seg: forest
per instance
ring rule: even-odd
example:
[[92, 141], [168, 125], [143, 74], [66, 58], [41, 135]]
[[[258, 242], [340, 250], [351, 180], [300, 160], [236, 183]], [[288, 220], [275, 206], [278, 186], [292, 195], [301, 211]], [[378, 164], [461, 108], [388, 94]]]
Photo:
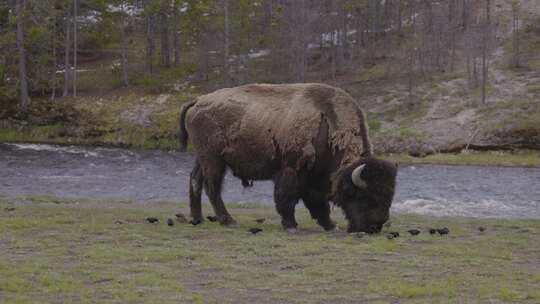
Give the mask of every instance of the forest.
[[[421, 154], [431, 151], [458, 149], [467, 146], [519, 145], [525, 147], [537, 146], [538, 129], [530, 130], [528, 122], [538, 118], [538, 72], [540, 68], [540, 14], [536, 1], [492, 0], [446, 0], [438, 1], [416, 0], [237, 0], [7, 0], [0, 4], [0, 122], [4, 129], [19, 130], [29, 128], [22, 120], [32, 125], [62, 125], [61, 137], [81, 137], [80, 133], [101, 133], [70, 123], [74, 116], [85, 116], [76, 105], [82, 98], [115, 99], [115, 93], [142, 96], [173, 94], [179, 101], [221, 88], [253, 83], [323, 82], [346, 89], [368, 109], [372, 131], [394, 139], [383, 151], [413, 150]], [[467, 133], [439, 136], [417, 124], [431, 112], [450, 112], [460, 120], [471, 108], [478, 114], [493, 117], [492, 113], [503, 108], [515, 116], [515, 108], [524, 109], [518, 113], [525, 125], [505, 124], [502, 133], [499, 125], [483, 124], [465, 122]], [[397, 127], [400, 134], [384, 133]], [[517, 134], [521, 137], [515, 141], [506, 140]], [[160, 139], [171, 135], [153, 134]]]

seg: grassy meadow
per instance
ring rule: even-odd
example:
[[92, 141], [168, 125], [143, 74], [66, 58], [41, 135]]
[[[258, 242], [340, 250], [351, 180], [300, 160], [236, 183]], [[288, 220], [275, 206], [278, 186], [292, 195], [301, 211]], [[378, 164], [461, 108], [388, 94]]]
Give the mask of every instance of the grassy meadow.
[[[187, 205], [168, 202], [143, 204], [126, 201], [71, 200], [46, 197], [23, 197], [15, 199], [0, 198], [0, 303], [540, 303], [540, 220], [503, 220], [456, 218], [439, 218], [416, 215], [393, 214], [390, 227], [385, 227], [382, 234], [362, 237], [344, 232], [345, 223], [340, 211], [334, 209], [333, 218], [338, 220], [341, 231], [323, 232], [310, 218], [304, 208], [298, 208], [299, 233], [291, 236], [280, 228], [279, 219], [273, 208], [251, 205], [229, 204], [230, 210], [241, 226], [231, 229], [207, 221], [199, 226], [176, 222], [172, 228], [165, 223], [178, 212], [188, 215]], [[426, 231], [431, 228], [449, 227], [451, 233], [447, 236], [431, 235]], [[151, 224], [144, 221], [147, 216], [159, 217], [159, 224]], [[389, 240], [384, 234], [395, 230], [402, 236]], [[414, 238], [406, 232], [416, 227], [423, 232]], [[246, 230], [258, 226], [264, 230], [254, 236]], [[258, 218], [266, 218], [263, 224], [254, 222]], [[481, 226], [487, 228], [483, 233], [477, 229]]]

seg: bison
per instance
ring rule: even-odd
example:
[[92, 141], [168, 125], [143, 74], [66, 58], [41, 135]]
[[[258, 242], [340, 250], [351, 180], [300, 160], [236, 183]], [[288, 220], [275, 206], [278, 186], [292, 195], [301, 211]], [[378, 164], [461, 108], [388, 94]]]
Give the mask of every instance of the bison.
[[379, 232], [388, 219], [395, 188], [397, 169], [396, 164], [373, 157], [364, 114], [354, 99], [343, 90], [323, 84], [253, 84], [238, 87], [222, 89], [200, 97], [182, 106], [180, 118], [180, 149], [185, 151], [189, 138], [196, 152], [196, 158], [189, 185], [191, 215], [194, 223], [202, 222], [201, 195], [203, 186], [220, 223], [224, 225], [237, 225], [226, 209], [221, 197], [222, 183], [227, 168], [247, 186], [254, 180], [274, 180], [274, 200], [284, 228], [291, 232], [296, 230], [295, 206], [301, 198], [313, 218], [326, 230], [335, 229], [335, 223], [331, 220], [329, 201], [341, 207], [348, 222], [348, 232], [364, 231], [370, 233]]

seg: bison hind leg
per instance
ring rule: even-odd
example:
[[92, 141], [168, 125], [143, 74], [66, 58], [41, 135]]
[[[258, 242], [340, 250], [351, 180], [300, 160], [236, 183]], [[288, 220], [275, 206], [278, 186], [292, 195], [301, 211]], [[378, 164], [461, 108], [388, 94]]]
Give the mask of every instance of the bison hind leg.
[[222, 186], [226, 168], [225, 162], [219, 158], [206, 158], [201, 160], [201, 168], [202, 166], [204, 185], [205, 191], [210, 201], [218, 220], [222, 225], [231, 226], [237, 226], [236, 222], [228, 212], [221, 197]]
[[274, 199], [276, 206], [276, 208], [282, 219], [281, 221], [283, 228], [290, 232], [294, 232], [298, 224], [295, 219], [295, 207], [298, 202], [299, 197], [298, 194], [298, 179], [295, 171], [290, 168], [286, 168], [274, 179]]
[[316, 220], [320, 226], [327, 231], [333, 230], [336, 228], [336, 224], [331, 220], [330, 215], [330, 206], [327, 199], [326, 195], [322, 192], [311, 189], [306, 192], [302, 197], [304, 204], [309, 211], [312, 218]]
[[193, 224], [194, 223], [199, 223], [203, 221], [202, 209], [201, 202], [202, 191], [203, 185], [203, 177], [202, 172], [199, 161], [196, 159], [194, 167], [190, 175], [189, 191], [190, 209]]

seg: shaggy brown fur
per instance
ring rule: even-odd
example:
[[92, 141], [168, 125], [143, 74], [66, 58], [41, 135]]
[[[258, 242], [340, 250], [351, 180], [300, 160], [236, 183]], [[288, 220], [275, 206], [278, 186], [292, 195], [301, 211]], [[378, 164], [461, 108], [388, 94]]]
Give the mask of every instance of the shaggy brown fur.
[[[193, 217], [200, 220], [200, 194], [202, 182], [219, 219], [224, 224], [235, 222], [226, 211], [220, 196], [222, 180], [226, 166], [243, 181], [274, 179], [276, 207], [283, 219], [283, 225], [287, 228], [295, 228], [294, 207], [298, 199], [302, 199], [311, 213], [325, 229], [331, 229], [335, 226], [329, 218], [328, 200], [332, 200], [343, 207], [336, 192], [344, 170], [358, 163], [361, 156], [370, 157], [372, 153], [364, 114], [355, 101], [344, 90], [321, 84], [301, 84], [279, 85], [256, 84], [220, 90], [200, 97], [195, 101], [184, 106], [181, 112], [181, 146], [186, 147], [188, 134], [199, 158], [191, 177], [190, 190], [196, 196], [190, 197]], [[361, 221], [370, 221], [363, 216]], [[348, 220], [356, 218], [351, 215]]]

